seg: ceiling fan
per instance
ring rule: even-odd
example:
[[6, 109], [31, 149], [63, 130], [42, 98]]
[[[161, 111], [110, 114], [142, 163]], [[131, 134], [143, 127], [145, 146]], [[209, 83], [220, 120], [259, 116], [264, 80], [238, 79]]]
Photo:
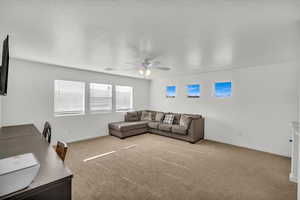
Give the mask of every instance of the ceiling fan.
[[153, 58], [147, 57], [144, 59], [139, 63], [133, 63], [127, 62], [126, 64], [132, 65], [134, 66], [133, 69], [137, 69], [140, 75], [144, 76], [145, 77], [149, 77], [151, 74], [153, 69], [155, 69], [167, 71], [171, 69], [172, 68], [166, 67], [161, 66], [161, 62], [157, 60], [156, 60]]

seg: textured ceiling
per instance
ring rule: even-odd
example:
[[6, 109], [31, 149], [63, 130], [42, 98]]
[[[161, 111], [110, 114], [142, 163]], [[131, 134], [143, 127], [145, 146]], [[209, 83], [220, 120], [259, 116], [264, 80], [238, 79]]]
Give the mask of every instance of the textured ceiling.
[[[11, 34], [11, 56], [36, 61], [84, 69], [134, 76], [139, 76], [137, 70], [131, 68], [137, 66], [128, 64], [141, 62], [144, 57], [157, 57], [163, 67], [171, 67], [170, 71], [166, 72], [155, 70], [152, 76], [163, 75], [180, 75], [190, 73], [203, 72], [255, 66], [294, 61], [299, 58], [300, 46], [300, 2], [296, 0], [195, 0], [191, 1], [173, 0], [156, 0], [152, 1], [138, 0], [42, 0], [29, 0], [25, 1], [9, 0], [0, 0], [0, 36], [4, 38], [5, 33]], [[107, 72], [106, 68], [113, 68]]]

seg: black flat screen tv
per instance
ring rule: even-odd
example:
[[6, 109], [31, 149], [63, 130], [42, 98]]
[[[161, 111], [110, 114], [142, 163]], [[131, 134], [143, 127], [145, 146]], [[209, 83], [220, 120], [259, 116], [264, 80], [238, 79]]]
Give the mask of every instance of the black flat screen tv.
[[6, 38], [3, 42], [2, 57], [2, 64], [0, 70], [0, 95], [7, 95], [7, 86], [8, 78], [9, 60], [9, 38], [8, 34]]

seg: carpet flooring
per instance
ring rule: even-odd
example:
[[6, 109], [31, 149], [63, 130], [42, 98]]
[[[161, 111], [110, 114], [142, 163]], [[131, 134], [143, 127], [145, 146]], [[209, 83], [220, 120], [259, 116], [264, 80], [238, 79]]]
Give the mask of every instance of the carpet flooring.
[[[220, 199], [225, 200], [296, 200], [297, 185], [288, 181], [288, 177], [290, 170], [290, 159], [285, 157], [220, 143], [204, 140], [198, 143], [193, 144], [161, 136], [149, 134], [145, 134], [121, 140], [112, 136], [105, 136], [100, 138], [72, 143], [69, 144], [69, 149], [65, 163], [74, 174], [73, 183], [73, 200], [80, 200], [144, 200], [216, 200]], [[94, 156], [114, 151], [113, 153], [84, 162], [83, 160]]]

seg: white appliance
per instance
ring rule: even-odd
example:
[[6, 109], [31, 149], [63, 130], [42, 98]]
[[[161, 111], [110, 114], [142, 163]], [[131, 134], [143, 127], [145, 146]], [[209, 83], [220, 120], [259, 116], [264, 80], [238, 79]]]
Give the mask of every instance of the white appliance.
[[17, 191], [23, 189], [27, 187], [31, 184], [33, 180], [36, 176], [39, 170], [40, 166], [40, 164], [32, 153], [26, 153], [28, 154], [24, 154], [6, 158], [4, 159], [0, 159], [0, 196], [3, 196]]

